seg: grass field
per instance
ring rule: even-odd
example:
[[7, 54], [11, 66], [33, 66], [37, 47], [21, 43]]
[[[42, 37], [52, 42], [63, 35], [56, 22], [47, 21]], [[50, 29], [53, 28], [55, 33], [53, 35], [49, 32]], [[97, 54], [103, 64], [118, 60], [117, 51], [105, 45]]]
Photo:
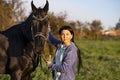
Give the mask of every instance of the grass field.
[[120, 41], [94, 41], [80, 40], [82, 41], [77, 41], [78, 44], [80, 49], [82, 50], [83, 68], [82, 67], [79, 77], [78, 75], [76, 80], [120, 80]]
[[[101, 41], [85, 40], [79, 40], [81, 41], [76, 41], [77, 45], [78, 45], [82, 52], [81, 57], [82, 55], [83, 64], [83, 68], [81, 70], [79, 76], [77, 73], [76, 76], [76, 80], [120, 80], [120, 41]], [[52, 80], [51, 77], [51, 70], [50, 70], [46, 67], [45, 67], [42, 72], [40, 68], [41, 67], [37, 67], [36, 71], [31, 74], [31, 80]], [[0, 75], [0, 80], [9, 80], [9, 76], [7, 75]]]

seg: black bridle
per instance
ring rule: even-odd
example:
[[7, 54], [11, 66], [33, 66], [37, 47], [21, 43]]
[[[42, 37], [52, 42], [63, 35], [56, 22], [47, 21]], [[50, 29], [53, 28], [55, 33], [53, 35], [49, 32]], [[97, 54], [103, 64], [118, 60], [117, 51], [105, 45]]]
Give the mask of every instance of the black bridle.
[[[47, 37], [43, 35], [45, 34], [41, 32], [36, 32], [34, 36], [33, 26], [31, 26], [32, 37], [35, 43], [35, 38], [38, 37], [43, 37], [46, 41], [47, 39]], [[43, 18], [37, 18], [37, 17], [33, 15], [33, 18], [38, 21], [42, 21], [46, 19], [47, 17], [48, 19], [48, 15], [47, 15]]]
[[[34, 26], [32, 25], [31, 24], [31, 29], [33, 42], [33, 51], [36, 56], [37, 54], [36, 49], [35, 38], [38, 37], [42, 37], [46, 42], [48, 39], [49, 38], [45, 36], [44, 33], [40, 32], [36, 32], [34, 35], [34, 29], [33, 31]], [[48, 15], [47, 15], [43, 18], [39, 18], [34, 15], [33, 14], [33, 18], [36, 20], [41, 22], [48, 18]], [[46, 59], [47, 58], [43, 58], [44, 62]], [[48, 25], [49, 27], [49, 22]], [[42, 56], [41, 54], [40, 56]], [[47, 33], [47, 35], [48, 35], [48, 34]], [[44, 53], [44, 50], [43, 51]]]

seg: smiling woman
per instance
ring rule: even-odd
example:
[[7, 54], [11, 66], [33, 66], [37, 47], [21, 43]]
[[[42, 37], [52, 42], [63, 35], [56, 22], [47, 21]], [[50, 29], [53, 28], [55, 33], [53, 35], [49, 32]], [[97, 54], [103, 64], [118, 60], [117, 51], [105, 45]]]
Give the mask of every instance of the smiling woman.
[[81, 55], [80, 54], [80, 50], [74, 41], [74, 34], [73, 29], [69, 26], [63, 26], [59, 29], [59, 33], [61, 40], [59, 40], [53, 37], [52, 33], [50, 31], [49, 36], [49, 40], [56, 48], [56, 56], [55, 54], [53, 62], [49, 61], [46, 62], [47, 66], [53, 70], [53, 80], [75, 80], [75, 76], [77, 63], [78, 60], [78, 72], [79, 72], [82, 65]]

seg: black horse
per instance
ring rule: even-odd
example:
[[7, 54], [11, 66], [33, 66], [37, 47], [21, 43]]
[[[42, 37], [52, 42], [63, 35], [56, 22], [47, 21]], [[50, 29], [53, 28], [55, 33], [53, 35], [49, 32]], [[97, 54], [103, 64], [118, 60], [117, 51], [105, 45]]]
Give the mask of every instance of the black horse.
[[8, 40], [8, 38], [1, 34], [0, 35], [0, 73], [5, 73], [6, 66], [5, 66], [7, 63], [8, 57], [7, 59], [7, 55], [6, 52], [7, 54], [7, 49], [9, 45]]
[[44, 46], [47, 40], [48, 35], [49, 19], [47, 14], [49, 9], [49, 4], [47, 0], [46, 3], [44, 7], [42, 8], [36, 8], [33, 3], [33, 1], [31, 2], [32, 12], [29, 17], [25, 21], [10, 28], [6, 30], [1, 32], [1, 34], [8, 38], [8, 42], [9, 44], [7, 49], [6, 50], [7, 58], [7, 62], [5, 66], [5, 71], [4, 69], [3, 73], [0, 71], [1, 74], [10, 74], [12, 80], [29, 80], [30, 73], [35, 70], [35, 69], [38, 65], [39, 61], [39, 54], [40, 56], [43, 52], [44, 54]]

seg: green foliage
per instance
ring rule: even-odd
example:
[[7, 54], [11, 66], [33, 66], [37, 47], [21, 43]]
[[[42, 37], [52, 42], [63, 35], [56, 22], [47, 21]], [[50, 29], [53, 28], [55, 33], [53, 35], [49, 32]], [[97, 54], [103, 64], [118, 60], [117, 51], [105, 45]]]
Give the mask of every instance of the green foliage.
[[40, 67], [40, 64], [36, 69], [31, 75], [31, 80], [52, 80], [52, 79], [51, 75], [52, 77], [51, 70], [47, 68], [44, 62], [43, 63], [43, 68]]
[[80, 48], [83, 52], [82, 56], [83, 64], [83, 68], [81, 70], [80, 75], [76, 75], [76, 80], [119, 80], [120, 78], [119, 74], [120, 72], [120, 57], [119, 59], [120, 53], [119, 55], [120, 51], [120, 45], [119, 41], [96, 41], [80, 40], [82, 41], [77, 41], [78, 44]]
[[10, 75], [6, 74], [0, 74], [0, 80], [10, 80]]

